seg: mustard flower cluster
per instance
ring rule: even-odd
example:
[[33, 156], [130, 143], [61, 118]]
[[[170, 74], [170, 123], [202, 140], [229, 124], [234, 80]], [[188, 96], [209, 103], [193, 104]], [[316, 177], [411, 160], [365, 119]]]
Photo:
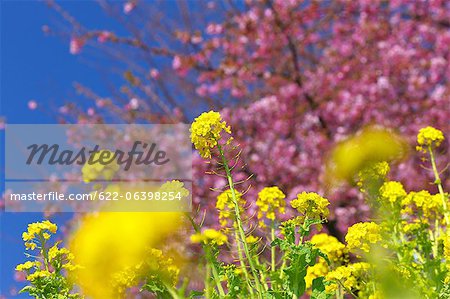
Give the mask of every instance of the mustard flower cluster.
[[42, 243], [50, 238], [52, 234], [56, 233], [57, 229], [57, 225], [54, 224], [47, 220], [41, 222], [32, 223], [28, 225], [27, 232], [22, 233], [22, 238], [25, 243], [26, 249], [35, 250], [38, 245], [38, 243]]
[[57, 247], [60, 243], [61, 242], [56, 242], [48, 251], [48, 259], [51, 264], [55, 263], [54, 262], [59, 264], [62, 268], [67, 270], [69, 271], [73, 271], [80, 267], [79, 265], [75, 265], [72, 263], [74, 259], [74, 255], [66, 248], [62, 247], [62, 248]]
[[404, 189], [402, 184], [398, 182], [394, 181], [388, 181], [390, 182], [386, 182], [381, 186], [380, 191], [380, 197], [381, 201], [390, 204], [397, 204], [401, 203], [402, 198], [406, 196], [407, 193]]
[[291, 201], [291, 206], [297, 210], [300, 213], [310, 219], [321, 219], [325, 218], [329, 215], [329, 211], [328, 206], [330, 203], [329, 201], [318, 194], [313, 192], [303, 192], [298, 194], [296, 199]]
[[402, 202], [403, 210], [402, 208], [402, 213], [412, 216], [421, 216], [423, 220], [433, 220], [441, 217], [443, 210], [442, 200], [441, 199], [440, 194], [431, 195], [428, 191], [424, 190], [417, 192], [411, 192], [405, 196]]
[[285, 207], [286, 203], [284, 199], [286, 196], [278, 187], [274, 186], [275, 187], [265, 187], [258, 193], [258, 197], [256, 201], [256, 204], [259, 208], [257, 216], [259, 221], [259, 227], [265, 227], [264, 218], [265, 218], [271, 221], [274, 221], [276, 217], [276, 213], [285, 214]]
[[[234, 218], [233, 216], [235, 212], [234, 209], [234, 204], [232, 198], [232, 192], [228, 189], [220, 194], [217, 198], [216, 207], [219, 213], [219, 222], [222, 227], [226, 227], [229, 223], [231, 219], [234, 225]], [[245, 205], [245, 201], [242, 196], [243, 195], [239, 191], [235, 190], [235, 193], [238, 205], [240, 209]]]
[[325, 260], [321, 259], [315, 264], [307, 268], [307, 272], [305, 278], [306, 289], [311, 289], [314, 279], [322, 277], [325, 277], [329, 271], [329, 267], [326, 262]]
[[183, 198], [188, 197], [190, 193], [189, 190], [184, 187], [184, 183], [177, 180], [174, 180], [166, 182], [159, 187], [159, 192], [168, 192], [166, 193], [172, 192], [181, 195], [178, 197]]
[[381, 234], [381, 229], [379, 225], [373, 222], [363, 222], [361, 223], [357, 223], [350, 227], [349, 228], [347, 233], [345, 239], [347, 243], [347, 247], [350, 251], [357, 250], [361, 250], [365, 252], [369, 252], [371, 243], [372, 245], [378, 242], [382, 239]]
[[129, 267], [122, 271], [113, 275], [114, 279], [114, 289], [119, 298], [123, 298], [127, 289], [143, 283], [143, 289], [150, 288], [147, 284], [151, 284], [151, 288], [155, 286], [162, 290], [166, 285], [173, 287], [177, 284], [180, 270], [174, 263], [174, 259], [165, 256], [161, 250], [153, 248], [150, 248], [145, 260], [133, 267]]
[[439, 130], [430, 126], [429, 126], [419, 130], [419, 132], [417, 136], [417, 142], [420, 146], [417, 146], [417, 150], [422, 151], [426, 151], [428, 147], [433, 146], [438, 147], [444, 140], [445, 139], [443, 133]]
[[[57, 230], [57, 226], [46, 219], [45, 221], [41, 222], [32, 223], [28, 225], [27, 232], [24, 232], [22, 236], [27, 250], [32, 250], [39, 249], [35, 260], [26, 262], [16, 266], [15, 270], [25, 272], [27, 281], [32, 285], [24, 287], [23, 292], [28, 292], [33, 296], [40, 298], [55, 298], [60, 295], [64, 298], [80, 298], [79, 294], [71, 293], [72, 286], [63, 275], [61, 271], [70, 272], [80, 267], [73, 264], [74, 255], [68, 249], [59, 247], [60, 242], [56, 242], [53, 246], [49, 247], [47, 243], [50, 238]], [[35, 255], [27, 255], [32, 257]]]
[[365, 284], [362, 279], [367, 273], [371, 267], [369, 263], [363, 262], [357, 262], [359, 263], [348, 264], [350, 265], [341, 266], [330, 272], [325, 276], [325, 280], [332, 283], [326, 286], [326, 290], [328, 294], [334, 294], [341, 284], [345, 289], [353, 292], [356, 290], [361, 290]]
[[206, 229], [202, 232], [201, 232], [191, 235], [190, 240], [191, 238], [191, 242], [196, 243], [202, 243], [207, 244], [220, 245], [218, 246], [225, 244], [228, 240], [227, 236], [221, 232], [214, 229]]
[[310, 241], [315, 247], [319, 248], [322, 252], [326, 254], [330, 262], [336, 263], [341, 262], [345, 260], [346, 253], [346, 249], [344, 244], [340, 242], [337, 238], [324, 233], [320, 233], [313, 236]]
[[222, 118], [219, 112], [209, 111], [202, 114], [195, 119], [191, 126], [190, 133], [191, 131], [191, 140], [195, 147], [203, 158], [207, 159], [211, 159], [211, 149], [218, 145], [218, 141], [222, 138], [221, 137], [222, 132], [231, 133], [231, 129]]
[[[313, 236], [310, 241], [313, 245], [327, 255], [330, 265], [339, 266], [347, 260], [347, 251], [344, 244], [340, 243], [338, 239], [334, 237], [324, 233], [320, 233]], [[306, 288], [310, 288], [314, 279], [321, 277], [325, 277], [329, 271], [330, 267], [325, 259], [319, 258], [317, 262], [312, 266], [308, 267], [307, 272], [305, 278]]]
[[390, 165], [385, 161], [377, 162], [366, 167], [359, 171], [358, 175], [359, 181], [358, 179], [357, 185], [360, 189], [361, 192], [368, 192], [371, 186], [375, 186], [377, 189], [377, 185], [385, 181], [386, 177], [390, 170]]

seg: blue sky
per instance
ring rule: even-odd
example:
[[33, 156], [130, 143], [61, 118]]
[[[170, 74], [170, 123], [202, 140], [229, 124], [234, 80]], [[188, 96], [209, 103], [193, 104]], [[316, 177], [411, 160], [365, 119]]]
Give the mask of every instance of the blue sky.
[[[1, 58], [0, 115], [6, 118], [7, 123], [56, 123], [55, 112], [58, 106], [62, 104], [70, 98], [74, 98], [73, 81], [83, 82], [96, 87], [97, 91], [102, 92], [103, 83], [99, 77], [97, 72], [82, 62], [82, 57], [71, 55], [69, 51], [69, 41], [61, 38], [45, 36], [41, 29], [43, 25], [57, 24], [62, 19], [42, 2], [26, 1], [11, 1], [1, 0], [0, 4], [1, 22]], [[0, 254], [0, 293], [10, 299], [9, 291], [12, 286], [16, 285], [13, 279], [14, 268], [17, 263], [23, 262], [25, 258], [23, 244], [20, 237], [22, 232], [30, 222], [42, 220], [42, 215], [38, 213], [8, 213], [0, 212], [1, 241]], [[64, 1], [62, 5], [85, 24], [94, 28], [101, 28], [105, 26], [114, 29], [115, 24], [105, 16], [95, 2], [85, 1]], [[4, 158], [2, 153], [0, 158], [2, 183], [1, 192], [4, 188]], [[27, 105], [29, 100], [35, 100], [38, 104], [38, 109], [33, 111], [28, 109]], [[3, 153], [3, 131], [1, 131], [1, 152]], [[68, 216], [63, 216], [57, 218], [61, 224]], [[13, 298], [30, 298], [24, 295]]]

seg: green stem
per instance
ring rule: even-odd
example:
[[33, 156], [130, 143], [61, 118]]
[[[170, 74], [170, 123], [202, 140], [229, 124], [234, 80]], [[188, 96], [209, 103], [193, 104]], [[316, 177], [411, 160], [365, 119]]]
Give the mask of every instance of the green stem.
[[210, 263], [207, 263], [206, 266], [205, 284], [205, 288], [206, 298], [211, 298], [210, 289], [211, 291], [210, 285], [210, 281], [209, 283], [211, 268]]
[[48, 254], [48, 250], [46, 247], [46, 242], [45, 238], [44, 238], [42, 233], [39, 233], [38, 237], [39, 241], [41, 244], [41, 255], [42, 253], [45, 268], [48, 272], [49, 269], [49, 263]]
[[249, 274], [246, 267], [242, 251], [241, 245], [239, 239], [238, 230], [236, 229], [234, 229], [236, 245], [237, 246], [238, 254], [239, 259], [242, 270], [246, 279], [247, 284], [247, 288], [250, 294], [254, 295], [253, 287], [250, 280]]
[[[271, 246], [271, 270], [273, 271], [277, 270], [275, 268], [276, 254], [276, 250], [275, 246]], [[272, 219], [271, 232], [271, 242], [273, 243], [275, 240], [275, 230], [274, 226], [275, 226], [274, 222]]]
[[[202, 243], [202, 247], [206, 254], [207, 262], [207, 275], [206, 280], [208, 283], [210, 277], [209, 272], [209, 266], [212, 266], [212, 270], [213, 278], [217, 287], [218, 291], [220, 295], [225, 296], [225, 293], [221, 283], [220, 284], [220, 279], [218, 271], [215, 264], [214, 263], [214, 257], [213, 257], [207, 244]], [[199, 227], [188, 213], [186, 213], [187, 218], [188, 218], [192, 225], [196, 233], [200, 233], [200, 229]]]
[[430, 156], [433, 171], [435, 178], [435, 183], [438, 187], [438, 188], [441, 198], [443, 206], [445, 221], [446, 221], [446, 225], [450, 225], [450, 221], [448, 213], [447, 202], [445, 194], [442, 185], [439, 173], [437, 169], [435, 158], [432, 149], [431, 144], [430, 146], [429, 144], [428, 149]]
[[171, 296], [174, 299], [179, 299], [181, 298], [177, 292], [176, 292], [174, 288], [166, 284], [165, 285], [165, 286], [168, 292]]
[[[260, 272], [259, 270], [261, 281], [262, 283], [265, 291], [268, 291], [269, 289], [268, 282], [267, 284], [267, 279], [265, 275], [265, 271], [261, 270]], [[259, 261], [258, 256], [255, 257], [255, 262], [259, 269], [261, 269], [261, 263]]]
[[232, 179], [231, 172], [228, 165], [228, 162], [224, 154], [222, 147], [218, 144], [218, 148], [225, 170], [228, 181], [228, 184], [230, 189], [235, 210], [236, 221], [239, 234], [243, 247], [246, 256], [257, 288], [259, 297], [262, 298], [263, 291], [260, 282], [259, 283], [257, 272], [249, 251], [247, 241], [246, 243], [245, 233], [242, 224], [238, 202], [235, 189], [234, 188], [234, 184]]
[[[286, 258], [283, 258], [283, 259], [280, 269], [280, 279], [283, 279], [284, 275], [284, 269], [286, 266]], [[287, 254], [287, 252], [285, 252], [285, 257]]]
[[[219, 274], [217, 268], [213, 262], [214, 258], [212, 254], [208, 245], [205, 245], [206, 253], [206, 255], [210, 257], [208, 257], [209, 263], [212, 267], [211, 268], [213, 278], [219, 293], [221, 296], [225, 296], [225, 293], [221, 283]], [[208, 274], [207, 279], [209, 279], [209, 275]]]

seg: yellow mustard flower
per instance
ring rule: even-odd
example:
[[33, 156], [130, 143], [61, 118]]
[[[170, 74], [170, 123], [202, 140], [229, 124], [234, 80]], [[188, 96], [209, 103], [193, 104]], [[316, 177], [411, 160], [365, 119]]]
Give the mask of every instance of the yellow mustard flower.
[[37, 248], [37, 244], [33, 242], [27, 242], [26, 244], [25, 242], [26, 249], [33, 250]]
[[30, 281], [35, 281], [35, 280], [48, 277], [52, 275], [48, 270], [38, 270], [33, 273], [27, 276], [27, 280]]
[[25, 271], [29, 270], [35, 266], [36, 264], [35, 262], [27, 261], [25, 263], [17, 265], [15, 269], [17, 271]]
[[189, 190], [184, 187], [184, 183], [177, 180], [171, 180], [173, 181], [164, 182], [166, 183], [162, 184], [158, 191], [161, 192], [165, 192], [170, 193], [168, 192], [173, 192], [180, 195], [179, 197], [182, 198], [188, 197], [190, 193]]
[[195, 147], [203, 158], [207, 159], [211, 159], [211, 149], [218, 145], [218, 141], [222, 138], [221, 137], [222, 132], [231, 133], [231, 129], [222, 118], [219, 112], [211, 111], [203, 113], [195, 119], [191, 126], [190, 133], [191, 131], [191, 140]]
[[253, 244], [259, 241], [261, 239], [252, 235], [250, 235], [246, 237], [246, 242], [249, 244]]
[[445, 139], [443, 134], [442, 131], [430, 126], [427, 126], [427, 127], [420, 129], [418, 134], [417, 137], [417, 143], [420, 145], [416, 147], [418, 151], [426, 151], [427, 147], [432, 146], [438, 147], [444, 140]]
[[321, 259], [315, 264], [307, 268], [307, 272], [305, 278], [306, 287], [307, 289], [311, 288], [313, 280], [319, 277], [323, 277], [329, 272], [329, 268], [326, 262], [322, 259]]
[[[310, 241], [315, 247], [320, 249], [324, 253], [326, 254], [331, 263], [335, 264], [339, 264], [345, 260], [346, 250], [345, 245], [338, 241], [338, 239], [334, 237], [324, 233], [320, 233], [313, 236]], [[319, 257], [317, 263], [307, 269], [307, 273], [305, 279], [307, 289], [312, 286], [312, 281], [316, 278], [320, 277], [324, 277], [329, 271], [329, 267], [327, 262], [321, 257]]]
[[[424, 224], [424, 221], [419, 219], [413, 219], [412, 222], [402, 221], [402, 225], [401, 228], [402, 232], [406, 234], [415, 235], [419, 230], [423, 228]], [[403, 213], [406, 210], [402, 210]], [[412, 214], [412, 209], [411, 212]]]
[[347, 233], [345, 239], [347, 243], [347, 247], [350, 251], [357, 250], [361, 250], [365, 252], [369, 252], [370, 248], [370, 244], [374, 244], [378, 242], [382, 239], [381, 234], [381, 229], [379, 225], [373, 222], [360, 222], [362, 223], [357, 223], [350, 227], [349, 228]]
[[228, 241], [228, 239], [226, 235], [221, 232], [214, 229], [205, 229], [203, 232], [194, 234], [190, 238], [192, 243], [202, 243], [207, 244], [222, 245]]
[[72, 253], [66, 248], [58, 248], [58, 246], [60, 242], [58, 242], [48, 250], [48, 258], [50, 262], [56, 259], [61, 259], [65, 261], [70, 261], [74, 259], [74, 257]]
[[330, 261], [335, 263], [343, 261], [345, 258], [346, 250], [345, 245], [341, 243], [338, 239], [333, 236], [324, 233], [320, 233], [313, 236], [310, 241], [315, 247], [319, 248], [322, 252], [326, 254]]
[[161, 249], [149, 248], [145, 260], [140, 262], [136, 265], [114, 274], [113, 289], [121, 298], [127, 289], [148, 281], [154, 282], [159, 280], [168, 285], [173, 286], [177, 285], [180, 269], [174, 264], [174, 260], [164, 255]]
[[114, 293], [116, 293], [119, 298], [125, 297], [125, 292], [126, 290], [139, 284], [140, 276], [138, 273], [140, 270], [140, 264], [136, 269], [132, 268], [126, 269], [117, 273], [113, 273], [113, 283], [112, 288]]
[[447, 262], [450, 262], [450, 236], [448, 235], [446, 235], [443, 240], [444, 248], [444, 256], [447, 260]]
[[265, 227], [263, 217], [269, 220], [274, 221], [276, 217], [276, 213], [285, 214], [285, 207], [286, 203], [284, 199], [286, 197], [284, 193], [276, 186], [272, 187], [266, 187], [261, 190], [258, 194], [258, 198], [257, 199], [256, 204], [259, 208], [257, 216], [259, 220], [259, 227]]
[[346, 289], [351, 290], [360, 290], [363, 284], [360, 279], [365, 276], [370, 268], [370, 264], [363, 262], [358, 262], [360, 263], [355, 263], [344, 266], [341, 266], [330, 272], [325, 276], [325, 280], [333, 283], [327, 286], [326, 289], [327, 293], [333, 293], [337, 290], [338, 286], [342, 284]]
[[40, 242], [42, 237], [44, 240], [48, 240], [50, 237], [50, 233], [54, 234], [57, 230], [57, 225], [47, 220], [44, 221], [32, 223], [27, 226], [27, 232], [22, 233], [22, 238], [25, 243], [26, 249], [30, 249], [33, 250], [37, 248], [36, 242]]
[[[219, 222], [222, 227], [226, 227], [229, 224], [230, 220], [234, 220], [233, 216], [235, 212], [234, 211], [235, 207], [232, 198], [232, 192], [228, 189], [221, 193], [217, 198], [216, 207], [219, 213]], [[242, 196], [242, 193], [236, 190], [235, 189], [235, 193], [237, 200], [239, 208], [240, 209], [245, 205], [245, 201]]]
[[402, 203], [403, 207], [402, 212], [409, 215], [416, 215], [414, 214], [419, 213], [427, 219], [432, 219], [441, 218], [443, 210], [442, 201], [440, 194], [431, 195], [427, 190], [423, 190], [418, 192], [411, 192], [403, 199]]
[[330, 203], [329, 201], [318, 194], [313, 192], [303, 192], [297, 195], [297, 199], [291, 200], [291, 206], [296, 209], [298, 212], [311, 219], [320, 219], [325, 218], [329, 215], [329, 211], [328, 206]]
[[402, 200], [407, 194], [403, 187], [403, 186], [400, 182], [392, 181], [388, 181], [390, 182], [386, 182], [381, 186], [380, 191], [380, 197], [382, 201], [387, 203], [394, 204], [398, 203], [397, 204], [401, 203]]
[[[361, 192], [366, 192], [370, 191], [377, 185], [379, 189], [379, 184], [383, 183], [386, 179], [386, 177], [390, 170], [390, 165], [385, 161], [377, 162], [370, 164], [366, 167], [359, 171], [358, 175], [359, 179], [356, 185], [360, 188]], [[379, 191], [378, 190], [373, 191]]]

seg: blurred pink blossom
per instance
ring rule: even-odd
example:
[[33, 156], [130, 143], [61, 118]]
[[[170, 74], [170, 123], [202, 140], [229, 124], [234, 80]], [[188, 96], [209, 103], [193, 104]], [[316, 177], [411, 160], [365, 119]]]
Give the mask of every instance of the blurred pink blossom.
[[85, 39], [80, 37], [72, 37], [70, 41], [70, 49], [69, 49], [71, 54], [75, 55], [80, 53], [82, 49], [85, 44]]
[[159, 76], [159, 71], [157, 69], [153, 68], [150, 70], [150, 77], [154, 79], [157, 79]]
[[38, 105], [36, 101], [35, 100], [31, 100], [29, 101], [28, 102], [28, 107], [30, 110], [34, 110], [36, 109]]
[[97, 38], [98, 42], [103, 43], [107, 42], [112, 36], [113, 34], [111, 32], [107, 31], [102, 31], [98, 36]]
[[132, 1], [128, 1], [124, 3], [123, 7], [123, 11], [125, 14], [129, 14], [135, 9], [136, 5], [136, 3]]

